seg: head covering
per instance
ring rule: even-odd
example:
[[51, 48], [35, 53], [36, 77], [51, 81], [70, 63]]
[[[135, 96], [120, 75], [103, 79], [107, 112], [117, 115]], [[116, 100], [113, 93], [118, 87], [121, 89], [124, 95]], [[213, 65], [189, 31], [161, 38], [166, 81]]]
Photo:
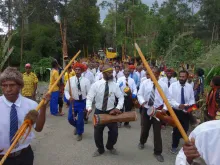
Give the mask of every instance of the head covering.
[[129, 65], [129, 67], [127, 68], [131, 69], [135, 69], [135, 66], [133, 65]]
[[171, 73], [175, 71], [172, 69], [166, 69], [165, 71], [166, 73], [170, 73], [171, 71]]
[[2, 82], [10, 80], [8, 81], [14, 81], [19, 85], [23, 87], [24, 85], [23, 77], [21, 73], [16, 69], [18, 68], [12, 67], [8, 67], [1, 73], [0, 78], [0, 84], [2, 84]]
[[112, 71], [113, 69], [110, 65], [106, 64], [105, 64], [102, 69], [102, 73], [109, 72], [107, 71]]
[[83, 64], [84, 68], [84, 70], [85, 72], [88, 68], [89, 67], [85, 64]]
[[26, 64], [25, 65], [25, 69], [27, 67], [31, 67], [31, 65], [32, 64], [28, 63]]
[[75, 63], [73, 67], [74, 69], [79, 68], [83, 71], [85, 70], [85, 66], [83, 64], [79, 63]]
[[194, 76], [191, 72], [188, 77], [191, 78], [195, 77]]

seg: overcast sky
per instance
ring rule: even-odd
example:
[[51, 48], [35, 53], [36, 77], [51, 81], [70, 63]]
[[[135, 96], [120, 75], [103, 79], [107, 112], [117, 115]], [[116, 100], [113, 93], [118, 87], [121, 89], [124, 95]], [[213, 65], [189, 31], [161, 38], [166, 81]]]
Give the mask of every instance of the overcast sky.
[[[108, 12], [108, 9], [106, 9], [104, 10], [100, 8], [100, 18], [101, 22], [104, 20]], [[149, 6], [150, 6], [156, 1], [154, 0], [143, 0], [141, 1]], [[166, 0], [157, 0], [159, 4], [159, 5], [164, 1]], [[98, 0], [97, 3], [98, 4], [99, 4], [104, 0]], [[114, 0], [105, 0], [109, 2], [114, 2]]]

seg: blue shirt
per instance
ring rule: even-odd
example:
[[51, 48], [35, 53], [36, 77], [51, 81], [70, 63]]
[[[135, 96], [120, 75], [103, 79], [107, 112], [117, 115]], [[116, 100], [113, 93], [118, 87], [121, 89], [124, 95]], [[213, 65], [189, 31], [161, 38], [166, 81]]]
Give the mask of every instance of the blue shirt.
[[136, 86], [139, 87], [140, 83], [140, 79], [139, 79], [137, 74], [134, 72], [132, 73], [130, 73], [129, 78], [130, 76], [133, 80], [134, 79]]

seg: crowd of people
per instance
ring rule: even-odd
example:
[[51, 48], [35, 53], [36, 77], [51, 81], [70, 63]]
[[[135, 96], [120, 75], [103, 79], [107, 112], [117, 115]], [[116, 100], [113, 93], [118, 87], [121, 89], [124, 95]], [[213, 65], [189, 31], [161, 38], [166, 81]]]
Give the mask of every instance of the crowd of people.
[[[96, 114], [104, 114], [117, 115], [126, 112], [136, 110], [138, 105], [141, 118], [141, 129], [138, 147], [141, 151], [144, 148], [148, 138], [151, 125], [153, 125], [154, 141], [154, 157], [160, 162], [164, 161], [162, 144], [161, 129], [166, 129], [166, 123], [148, 115], [152, 109], [157, 110], [169, 115], [165, 104], [148, 72], [142, 64], [136, 66], [131, 63], [125, 63], [110, 62], [104, 63], [96, 61], [75, 62], [67, 71], [63, 77], [53, 89], [52, 93], [44, 95], [44, 97], [50, 105], [50, 114], [56, 116], [63, 116], [63, 104], [65, 103], [68, 108], [68, 123], [73, 126], [77, 141], [83, 140], [84, 124], [88, 123], [89, 116], [92, 111]], [[2, 110], [0, 117], [0, 158], [2, 158], [13, 140], [12, 139], [22, 122], [28, 118], [33, 120], [33, 115], [31, 110], [36, 108], [37, 104], [35, 101], [38, 80], [36, 75], [31, 70], [31, 64], [25, 64], [26, 72], [22, 75], [16, 68], [7, 67], [0, 76], [0, 83], [3, 94], [0, 98], [0, 106]], [[172, 137], [172, 146], [170, 146], [170, 153], [177, 154], [176, 165], [182, 165], [191, 164], [198, 158], [200, 158], [209, 165], [217, 165], [219, 161], [218, 153], [220, 130], [218, 117], [220, 112], [220, 76], [214, 76], [210, 84], [211, 89], [207, 97], [207, 102], [206, 121], [213, 120], [200, 125], [190, 134], [190, 142], [185, 143], [182, 150], [178, 150], [180, 140], [182, 136], [177, 128], [173, 128]], [[196, 105], [198, 100], [204, 95], [204, 73], [202, 69], [199, 69], [194, 73], [182, 70], [177, 73], [173, 69], [151, 65], [152, 71], [185, 131], [188, 132], [190, 123], [198, 124], [192, 113], [187, 111], [188, 107]], [[117, 155], [118, 151], [113, 147], [117, 143], [118, 133], [118, 129], [123, 126], [128, 129], [132, 127], [129, 122], [121, 123], [112, 122], [107, 124], [102, 124], [94, 126], [94, 138], [97, 149], [92, 156], [96, 157], [101, 155], [105, 152], [105, 148], [113, 155]], [[5, 163], [7, 165], [13, 165], [19, 161], [21, 165], [33, 165], [34, 156], [30, 144], [34, 134], [30, 134], [24, 143], [19, 143], [9, 156]], [[49, 88], [54, 85], [62, 70], [57, 61], [55, 59], [51, 64], [50, 82]], [[35, 118], [34, 122], [36, 131], [40, 132], [43, 128], [45, 121], [46, 103]], [[104, 148], [103, 137], [103, 132], [105, 127], [109, 128], [107, 144]], [[210, 152], [207, 148], [213, 147]]]

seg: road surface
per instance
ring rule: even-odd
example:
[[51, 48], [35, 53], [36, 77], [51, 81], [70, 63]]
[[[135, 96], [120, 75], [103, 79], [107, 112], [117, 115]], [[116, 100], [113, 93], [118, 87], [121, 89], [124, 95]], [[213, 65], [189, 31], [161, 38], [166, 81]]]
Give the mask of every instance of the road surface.
[[[131, 123], [132, 128], [128, 129], [123, 127], [119, 129], [119, 134], [118, 141], [115, 147], [119, 152], [119, 155], [112, 155], [111, 156], [109, 152], [105, 152], [105, 154], [99, 157], [93, 158], [92, 155], [96, 149], [93, 136], [93, 132], [94, 130], [92, 125], [91, 118], [89, 124], [85, 125], [85, 132], [83, 136], [83, 140], [79, 142], [76, 140], [76, 136], [73, 135], [73, 128], [68, 124], [67, 117], [67, 108], [64, 108], [65, 116], [59, 117], [50, 116], [48, 108], [47, 116], [47, 120], [44, 128], [41, 133], [36, 133], [36, 137], [32, 143], [32, 147], [34, 151], [35, 155], [35, 160], [34, 165], [135, 165], [162, 165], [174, 165], [175, 159], [175, 155], [170, 154], [169, 151], [171, 143], [171, 132], [172, 130], [169, 126], [166, 130], [162, 130], [163, 148], [163, 154], [165, 161], [164, 163], [161, 163], [156, 160], [153, 155], [153, 141], [152, 128], [150, 134], [148, 141], [144, 150], [139, 150], [138, 147], [140, 131], [140, 120]], [[104, 141], [106, 144], [107, 134], [108, 129], [106, 126], [104, 134]], [[91, 113], [90, 117], [93, 115]]]

